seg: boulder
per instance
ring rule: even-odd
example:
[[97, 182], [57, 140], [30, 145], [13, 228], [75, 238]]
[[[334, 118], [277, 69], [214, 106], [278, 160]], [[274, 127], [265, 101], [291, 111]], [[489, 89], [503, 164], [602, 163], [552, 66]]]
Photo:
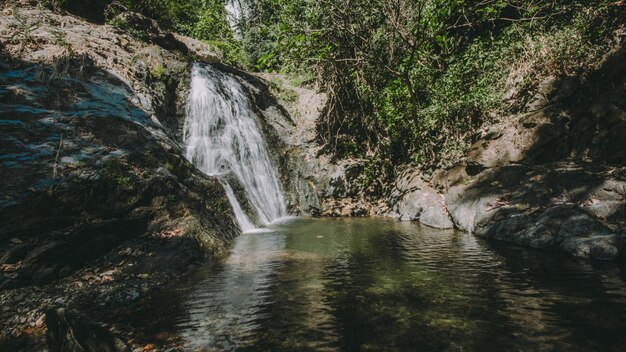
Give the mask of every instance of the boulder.
[[398, 217], [404, 221], [418, 221], [425, 225], [437, 228], [448, 229], [454, 227], [445, 205], [445, 201], [443, 196], [421, 179], [419, 172], [411, 172], [410, 171], [401, 174], [396, 183], [395, 189], [390, 198], [389, 204], [391, 209], [391, 216]]
[[590, 164], [554, 163], [534, 166], [510, 165], [486, 170], [467, 183], [452, 187], [446, 195], [447, 208], [457, 228], [471, 232], [478, 236], [507, 241], [542, 249], [557, 249], [581, 258], [592, 259], [614, 259], [620, 255], [621, 249], [618, 233], [623, 227], [626, 211], [624, 200], [626, 185], [626, 169]]

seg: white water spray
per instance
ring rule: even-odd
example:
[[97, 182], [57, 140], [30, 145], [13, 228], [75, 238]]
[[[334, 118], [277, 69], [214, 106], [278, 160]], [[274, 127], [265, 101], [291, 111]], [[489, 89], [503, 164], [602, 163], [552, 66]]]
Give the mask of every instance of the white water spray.
[[225, 8], [229, 25], [232, 31], [234, 32], [236, 39], [241, 39], [241, 24], [244, 19], [245, 12], [244, 7], [241, 0], [227, 0], [225, 3]]
[[195, 64], [192, 69], [191, 90], [188, 98], [184, 131], [184, 139], [186, 146], [186, 157], [204, 173], [218, 177], [223, 185], [242, 231], [249, 231], [255, 228], [239, 203], [227, 178], [228, 174], [234, 176], [243, 188], [249, 203], [255, 210], [258, 222], [264, 225], [287, 215], [286, 207], [276, 169], [268, 154], [266, 144], [258, 126], [258, 118], [251, 109], [251, 103], [243, 90], [242, 84], [234, 78], [211, 67]]

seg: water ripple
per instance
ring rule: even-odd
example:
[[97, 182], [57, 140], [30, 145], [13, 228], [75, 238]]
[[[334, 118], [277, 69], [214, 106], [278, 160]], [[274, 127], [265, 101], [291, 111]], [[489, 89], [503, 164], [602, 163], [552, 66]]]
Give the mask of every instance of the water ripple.
[[163, 314], [164, 299], [172, 315], [158, 328], [180, 337], [188, 350], [199, 351], [225, 350], [408, 351], [487, 351], [518, 350], [555, 351], [622, 350], [626, 343], [626, 286], [619, 268], [610, 265], [594, 266], [551, 253], [486, 243], [470, 235], [449, 231], [436, 230], [413, 224], [379, 220], [298, 220], [276, 225], [273, 233], [245, 234], [236, 240], [230, 256], [225, 261], [204, 269], [183, 285], [155, 299], [143, 319], [152, 319]]

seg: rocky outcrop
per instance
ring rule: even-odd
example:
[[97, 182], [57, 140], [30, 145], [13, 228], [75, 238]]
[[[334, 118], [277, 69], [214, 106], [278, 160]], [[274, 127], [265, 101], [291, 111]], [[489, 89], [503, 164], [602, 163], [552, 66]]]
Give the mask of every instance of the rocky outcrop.
[[[95, 299], [109, 312], [187, 271], [209, 253], [219, 252], [238, 232], [229, 203], [218, 181], [201, 173], [185, 159], [180, 139], [189, 74], [188, 53], [202, 49], [197, 42], [187, 41], [188, 52], [149, 40], [139, 40], [125, 32], [107, 25], [95, 25], [74, 17], [24, 5], [19, 7], [5, 6], [0, 13], [0, 146], [2, 156], [0, 163], [0, 298], [2, 302], [0, 344], [6, 337], [20, 335], [24, 329], [42, 328], [36, 322], [46, 305], [52, 303], [69, 307], [91, 305]], [[168, 35], [183, 44], [185, 40]]]
[[452, 187], [446, 194], [446, 204], [457, 227], [480, 236], [519, 243], [538, 248], [559, 249], [581, 258], [614, 259], [621, 253], [619, 234], [624, 227], [626, 218], [626, 205], [623, 192], [626, 186], [626, 169], [617, 167], [605, 167], [594, 164], [565, 163], [561, 162], [534, 166], [510, 165], [487, 170], [463, 184]]
[[[2, 241], [16, 238], [31, 245], [31, 251], [22, 259], [22, 268], [6, 278], [7, 282], [32, 282], [33, 277], [56, 278], [63, 273], [69, 273], [82, 263], [120, 244], [126, 239], [150, 231], [180, 227], [211, 249], [234, 235], [234, 228], [225, 197], [218, 182], [203, 175], [186, 161], [177, 142], [169, 138], [162, 127], [132, 101], [136, 99], [132, 92], [121, 80], [93, 66], [86, 60], [81, 62], [81, 72], [74, 69], [77, 63], [70, 61], [68, 71], [60, 75], [53, 67], [13, 63], [0, 76], [5, 90], [0, 104], [6, 132], [0, 141], [5, 155], [1, 166], [4, 171], [1, 224]], [[75, 264], [52, 265], [44, 260], [48, 257], [71, 261]], [[48, 273], [42, 276], [34, 268], [44, 268]], [[53, 252], [67, 255], [44, 255]]]
[[534, 111], [508, 117], [504, 121], [485, 128], [479, 139], [469, 151], [465, 160], [454, 168], [437, 172], [430, 180], [445, 197], [447, 208], [457, 228], [485, 237], [517, 243], [538, 248], [561, 250], [577, 257], [597, 259], [614, 259], [623, 255], [624, 245], [623, 231], [626, 226], [626, 172], [623, 141], [626, 137], [626, 110], [624, 106], [626, 74], [626, 52], [623, 48], [609, 55], [603, 67], [582, 84], [567, 78], [562, 79], [548, 78], [549, 82], [539, 85], [544, 89]]

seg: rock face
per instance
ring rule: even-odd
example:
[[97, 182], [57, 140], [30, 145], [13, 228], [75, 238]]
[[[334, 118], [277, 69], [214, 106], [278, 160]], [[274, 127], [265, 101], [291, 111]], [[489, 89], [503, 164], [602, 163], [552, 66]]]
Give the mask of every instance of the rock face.
[[458, 228], [472, 232], [479, 236], [514, 242], [538, 248], [559, 249], [581, 258], [614, 259], [620, 254], [619, 231], [623, 228], [626, 217], [626, 205], [622, 191], [626, 185], [626, 169], [614, 167], [605, 167], [594, 164], [565, 163], [561, 162], [534, 166], [512, 165], [486, 170], [464, 185], [453, 186], [446, 194], [446, 201], [451, 215]]
[[[181, 228], [211, 249], [235, 234], [226, 199], [218, 182], [201, 174], [186, 161], [177, 142], [169, 138], [162, 127], [133, 102], [136, 98], [124, 83], [110, 74], [81, 61], [81, 73], [71, 68], [78, 64], [70, 62], [68, 71], [58, 77], [54, 67], [12, 63], [0, 76], [4, 89], [0, 102], [6, 132], [0, 140], [5, 156], [1, 165], [4, 177], [2, 183], [1, 248], [10, 248], [9, 239], [16, 239], [29, 244], [28, 254], [21, 258], [21, 269], [4, 278], [2, 285], [32, 282], [41, 283], [67, 275], [86, 261], [95, 258], [132, 237], [164, 228]], [[52, 264], [49, 260], [67, 260], [67, 263]]]
[[557, 249], [580, 258], [592, 259], [613, 259], [617, 257], [620, 251], [620, 242], [617, 234], [608, 227], [580, 208], [572, 205], [559, 205], [548, 208], [537, 215], [526, 213], [514, 213], [495, 221], [491, 220], [492, 224], [480, 224], [475, 234], [485, 237], [510, 241], [536, 248], [551, 249]]
[[0, 293], [3, 309], [0, 319], [0, 340], [34, 323], [43, 308], [43, 301], [54, 300], [69, 306], [89, 303], [95, 296], [110, 307], [134, 300], [142, 293], [185, 272], [208, 253], [221, 251], [238, 232], [227, 197], [218, 181], [201, 173], [185, 159], [180, 139], [189, 78], [188, 54], [193, 50], [168, 47], [164, 42], [139, 40], [111, 26], [91, 24], [80, 19], [25, 5], [17, 7], [7, 5], [0, 12], [0, 155]]
[[626, 112], [623, 102], [626, 97], [626, 49], [622, 48], [611, 54], [602, 68], [581, 85], [570, 83], [545, 83], [553, 90], [543, 92], [544, 102], [537, 105], [538, 110], [512, 117], [507, 121], [493, 125], [483, 131], [481, 139], [472, 146], [464, 163], [451, 170], [439, 172], [433, 179], [445, 195], [448, 210], [457, 228], [472, 232], [479, 236], [513, 242], [538, 248], [557, 249], [581, 258], [604, 259], [615, 259], [623, 256], [624, 244], [622, 234], [626, 225], [626, 160], [624, 156]]
[[[8, 7], [3, 10], [0, 28], [3, 49], [0, 70], [0, 110], [3, 115], [1, 144], [3, 155], [1, 167], [4, 176], [2, 191], [2, 241], [28, 233], [31, 238], [46, 233], [70, 231], [77, 224], [116, 220], [137, 219], [143, 229], [157, 229], [162, 226], [183, 226], [191, 232], [196, 232], [200, 242], [210, 246], [234, 235], [231, 218], [219, 182], [203, 175], [184, 159], [180, 140], [189, 75], [189, 62], [178, 52], [137, 40], [109, 26], [96, 26], [76, 18], [29, 7]], [[31, 36], [15, 40], [8, 40], [23, 24], [33, 28]], [[206, 192], [214, 199], [207, 202]], [[162, 33], [156, 26], [154, 33]]]
[[122, 341], [111, 334], [112, 333], [99, 324], [84, 317], [73, 311], [61, 308], [59, 309], [52, 309], [47, 311], [45, 321], [48, 328], [46, 335], [48, 347], [50, 352], [130, 352], [130, 348]]
[[[273, 155], [281, 173], [287, 202], [291, 214], [306, 216], [365, 216], [377, 214], [378, 209], [371, 201], [383, 203], [376, 197], [370, 196], [364, 186], [365, 176], [363, 172], [365, 165], [365, 160], [358, 159], [336, 160], [321, 152], [321, 147], [316, 140], [316, 128], [317, 120], [326, 102], [326, 96], [312, 88], [294, 87], [290, 85], [286, 78], [279, 75], [265, 74], [254, 76], [230, 69], [233, 73], [238, 75], [246, 82], [255, 103], [255, 108], [261, 117], [265, 135], [272, 150]], [[294, 96], [294, 100], [285, 100], [285, 96]]]

